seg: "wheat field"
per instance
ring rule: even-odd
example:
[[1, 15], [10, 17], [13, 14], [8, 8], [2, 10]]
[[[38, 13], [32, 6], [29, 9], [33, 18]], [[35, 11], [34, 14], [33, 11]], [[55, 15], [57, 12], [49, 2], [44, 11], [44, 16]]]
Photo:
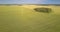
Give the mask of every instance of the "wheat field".
[[[60, 32], [60, 6], [42, 6], [28, 5], [24, 5], [22, 6], [0, 6], [0, 32]], [[33, 9], [37, 7], [47, 7], [52, 9], [52, 12], [48, 14], [49, 13], [45, 13], [37, 12]]]

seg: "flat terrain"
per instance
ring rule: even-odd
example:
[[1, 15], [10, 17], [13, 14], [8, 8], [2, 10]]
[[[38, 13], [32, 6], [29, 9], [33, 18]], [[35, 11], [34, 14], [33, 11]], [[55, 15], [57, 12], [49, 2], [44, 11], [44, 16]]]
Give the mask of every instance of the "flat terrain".
[[[0, 32], [60, 32], [60, 6], [0, 6]], [[47, 7], [52, 9], [52, 12], [51, 13], [47, 13], [37, 12], [34, 10], [33, 9], [37, 7]]]

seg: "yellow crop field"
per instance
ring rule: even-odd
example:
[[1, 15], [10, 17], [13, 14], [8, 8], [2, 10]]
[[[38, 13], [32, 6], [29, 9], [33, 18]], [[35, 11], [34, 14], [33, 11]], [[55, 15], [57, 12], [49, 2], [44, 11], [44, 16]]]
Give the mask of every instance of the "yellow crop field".
[[[0, 32], [60, 32], [60, 6], [43, 6], [29, 5], [24, 5], [22, 6], [0, 6]], [[52, 12], [51, 13], [47, 13], [37, 12], [33, 9], [38, 7], [45, 7], [53, 9], [52, 10]]]

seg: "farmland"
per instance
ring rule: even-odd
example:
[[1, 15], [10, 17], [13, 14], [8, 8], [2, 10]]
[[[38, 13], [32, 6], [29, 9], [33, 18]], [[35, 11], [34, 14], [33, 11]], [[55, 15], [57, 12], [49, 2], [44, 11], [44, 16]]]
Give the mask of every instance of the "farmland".
[[[0, 32], [60, 32], [60, 6], [40, 6], [30, 5], [32, 6], [26, 5], [22, 5], [24, 6], [0, 6]], [[33, 9], [37, 7], [47, 7], [52, 9], [52, 12], [51, 13], [47, 13], [37, 12]]]

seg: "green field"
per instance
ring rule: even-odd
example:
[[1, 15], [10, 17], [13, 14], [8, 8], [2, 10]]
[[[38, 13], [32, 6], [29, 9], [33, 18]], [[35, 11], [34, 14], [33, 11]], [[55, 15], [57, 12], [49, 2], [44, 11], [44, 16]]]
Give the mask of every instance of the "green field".
[[[33, 7], [31, 9], [29, 5], [28, 7], [16, 6], [0, 6], [0, 32], [60, 32], [60, 6], [45, 6], [44, 7], [48, 7], [52, 9], [52, 12], [51, 13], [47, 13], [37, 12], [36, 11], [32, 9], [34, 7], [30, 6]], [[42, 7], [44, 6], [42, 6], [40, 6]]]

